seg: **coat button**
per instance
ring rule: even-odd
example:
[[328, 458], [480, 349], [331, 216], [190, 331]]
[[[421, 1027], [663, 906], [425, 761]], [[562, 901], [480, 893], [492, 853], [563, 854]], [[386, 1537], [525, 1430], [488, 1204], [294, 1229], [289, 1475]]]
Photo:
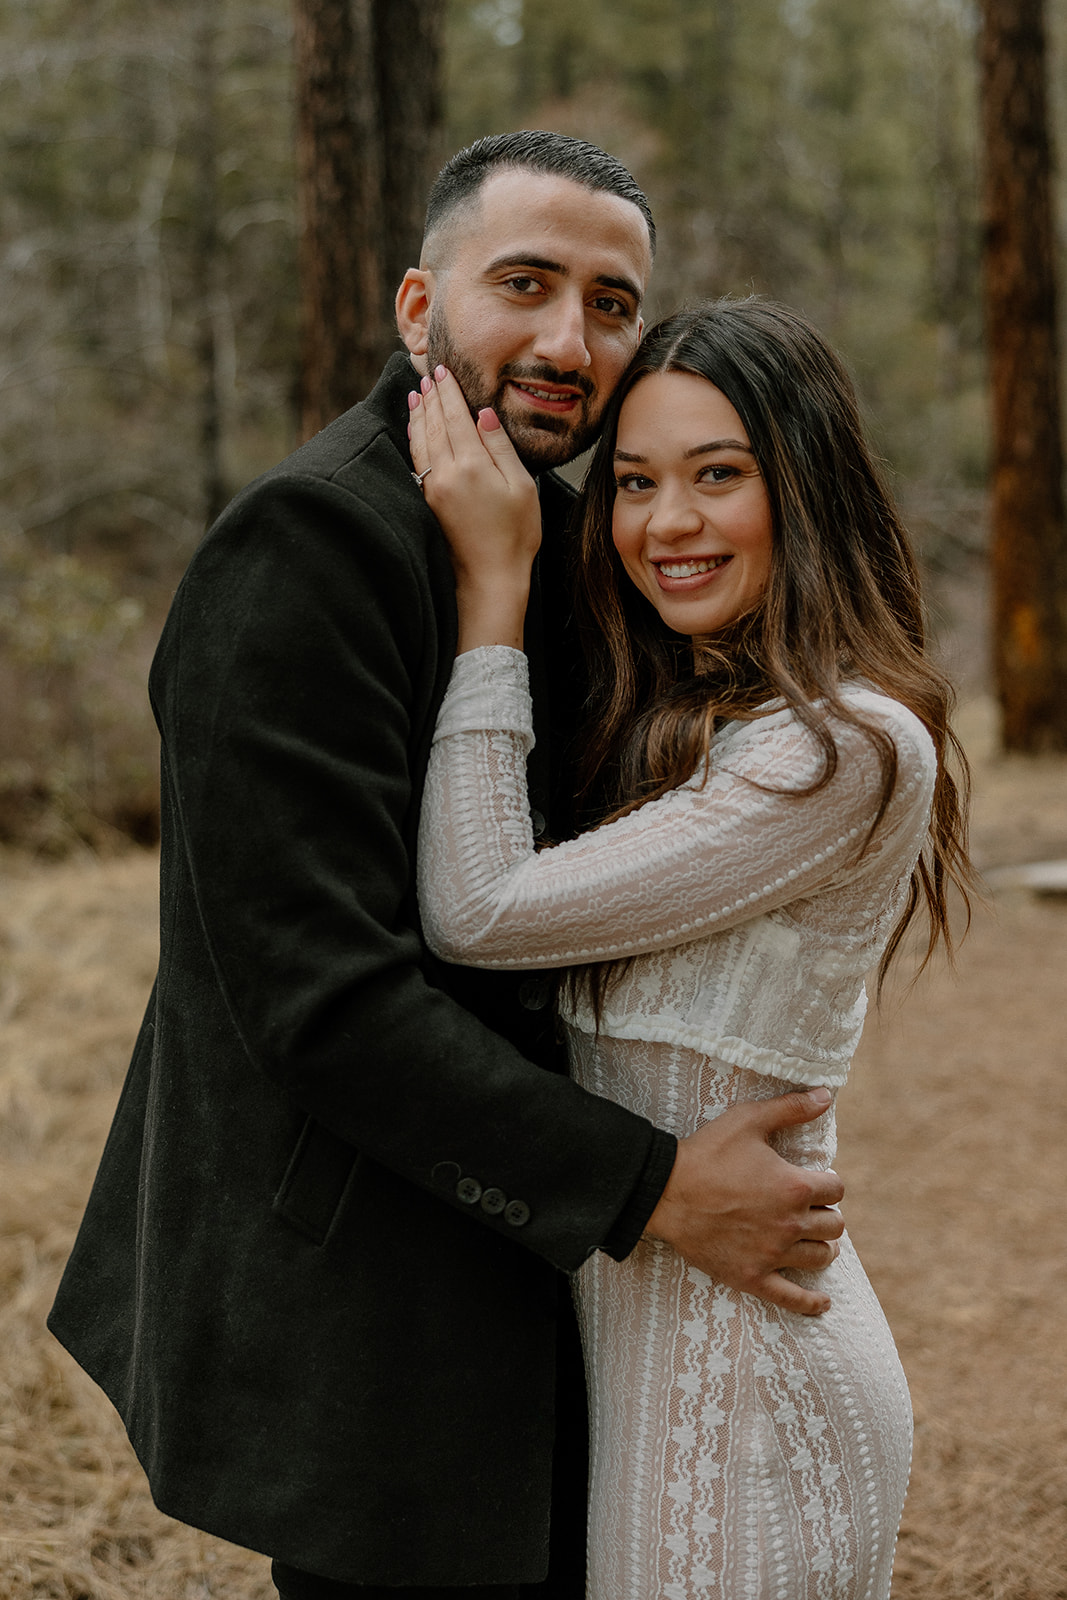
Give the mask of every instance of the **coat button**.
[[436, 1163], [431, 1172], [431, 1178], [433, 1182], [447, 1189], [455, 1185], [462, 1176], [462, 1170], [459, 1164], [451, 1161], [444, 1161]]
[[537, 809], [532, 809], [530, 816], [532, 831], [535, 838], [542, 837], [546, 829], [546, 820], [543, 814]]
[[481, 1209], [490, 1215], [496, 1215], [503, 1211], [507, 1204], [507, 1198], [503, 1191], [493, 1186], [484, 1190], [481, 1197]]
[[552, 983], [549, 978], [541, 976], [524, 979], [519, 985], [518, 996], [520, 1003], [525, 1009], [532, 1011], [543, 1009], [548, 1003], [551, 996]]
[[520, 1200], [514, 1200], [508, 1203], [504, 1211], [505, 1221], [512, 1226], [520, 1227], [526, 1224], [530, 1217], [530, 1208], [526, 1203]]
[[465, 1177], [460, 1180], [456, 1187], [456, 1194], [458, 1199], [465, 1204], [474, 1205], [481, 1199], [483, 1191], [480, 1183], [472, 1177]]

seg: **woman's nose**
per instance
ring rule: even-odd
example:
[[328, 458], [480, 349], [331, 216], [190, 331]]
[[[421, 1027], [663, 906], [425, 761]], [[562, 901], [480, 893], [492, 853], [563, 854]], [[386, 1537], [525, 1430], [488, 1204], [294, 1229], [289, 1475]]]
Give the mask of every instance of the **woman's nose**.
[[693, 496], [682, 487], [665, 486], [660, 488], [651, 507], [646, 529], [648, 535], [667, 540], [682, 538], [701, 531], [704, 525], [704, 518]]

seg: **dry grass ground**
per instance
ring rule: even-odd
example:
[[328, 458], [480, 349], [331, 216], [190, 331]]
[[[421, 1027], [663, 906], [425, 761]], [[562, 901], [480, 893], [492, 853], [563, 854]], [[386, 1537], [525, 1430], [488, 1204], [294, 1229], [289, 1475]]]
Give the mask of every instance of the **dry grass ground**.
[[[1067, 1595], [1067, 1276], [1063, 1269], [1067, 1199], [1067, 1073], [1063, 1071], [1067, 903], [1005, 897], [979, 916], [955, 977], [939, 970], [901, 1004], [892, 998], [868, 1032], [853, 1084], [843, 1099], [841, 1169], [849, 1184], [849, 1224], [888, 1310], [912, 1384], [918, 1423], [915, 1466], [898, 1559], [894, 1600], [1064, 1600]], [[106, 863], [86, 859], [42, 868], [13, 856], [0, 865], [0, 1600], [264, 1600], [272, 1593], [263, 1560], [171, 1523], [155, 1512], [111, 1409], [42, 1330], [43, 1318], [87, 1192], [154, 967], [155, 863], [134, 853]], [[996, 762], [981, 756], [984, 729], [972, 719], [971, 740], [980, 757], [976, 839], [983, 865], [1067, 854], [1067, 763]]]

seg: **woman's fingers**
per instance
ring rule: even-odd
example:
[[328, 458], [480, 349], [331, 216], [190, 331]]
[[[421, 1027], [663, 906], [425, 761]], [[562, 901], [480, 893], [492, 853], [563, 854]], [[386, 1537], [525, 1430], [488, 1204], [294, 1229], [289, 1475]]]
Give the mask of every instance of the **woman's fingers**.
[[448, 369], [438, 365], [433, 374], [437, 399], [440, 403], [441, 413], [456, 460], [472, 464], [480, 462], [484, 450], [510, 486], [520, 485], [528, 476], [496, 414], [491, 408], [482, 408], [475, 422], [457, 380]]
[[408, 432], [413, 473], [417, 477], [427, 471], [431, 465], [426, 435], [425, 409], [421, 403], [422, 397], [418, 390], [413, 390], [408, 395], [409, 415]]
[[511, 439], [502, 425], [496, 412], [491, 408], [483, 408], [477, 415], [477, 431], [482, 445], [511, 489], [520, 490], [532, 481], [526, 469], [518, 457]]
[[[437, 384], [429, 377], [422, 377], [418, 391], [409, 392], [409, 435], [414, 473], [423, 476], [432, 469], [446, 471], [455, 459], [449, 425], [443, 410]], [[470, 429], [474, 431], [473, 424], [468, 417]]]

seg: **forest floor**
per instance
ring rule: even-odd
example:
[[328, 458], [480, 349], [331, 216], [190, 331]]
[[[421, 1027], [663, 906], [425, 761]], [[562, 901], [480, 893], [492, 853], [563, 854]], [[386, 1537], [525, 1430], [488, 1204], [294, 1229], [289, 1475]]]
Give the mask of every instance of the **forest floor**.
[[[847, 1220], [894, 1329], [912, 1388], [917, 1426], [912, 1484], [898, 1551], [893, 1600], [1067, 1600], [1067, 1273], [1063, 1272], [1067, 1202], [1067, 1082], [1064, 1016], [1067, 981], [1067, 901], [1010, 890], [979, 910], [954, 975], [941, 964], [908, 995], [896, 988], [870, 1022], [853, 1080], [842, 1099], [839, 1168], [848, 1185]], [[45, 866], [16, 855], [0, 859], [0, 1580], [0, 1600], [262, 1600], [273, 1594], [264, 1560], [169, 1521], [153, 1509], [139, 1468], [107, 1403], [44, 1331], [42, 1323], [89, 1187], [154, 970], [156, 861], [149, 853], [130, 853], [105, 862], [88, 858]], [[1067, 761], [998, 759], [990, 754], [988, 710], [976, 705], [962, 721], [976, 767], [975, 846], [982, 867], [1067, 856]]]

